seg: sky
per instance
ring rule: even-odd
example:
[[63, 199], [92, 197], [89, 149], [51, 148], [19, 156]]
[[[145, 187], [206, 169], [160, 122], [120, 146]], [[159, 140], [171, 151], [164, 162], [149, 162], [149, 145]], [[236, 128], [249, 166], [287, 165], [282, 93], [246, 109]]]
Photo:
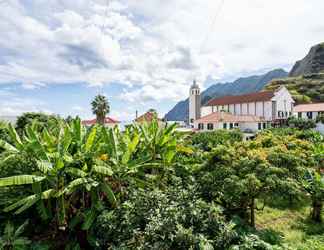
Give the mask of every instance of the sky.
[[78, 115], [85, 119], [93, 117], [90, 104], [95, 95], [99, 93], [106, 95], [110, 103], [111, 109], [109, 116], [123, 121], [134, 119], [136, 110], [142, 113], [151, 108], [157, 109], [161, 117], [179, 101], [186, 98], [193, 79], [197, 80], [202, 89], [213, 83], [226, 81], [253, 74], [260, 74], [276, 68], [290, 69], [295, 61], [304, 57], [311, 46], [324, 41], [323, 0], [154, 0], [0, 0], [0, 116], [14, 116], [28, 111], [54, 113], [63, 116]]

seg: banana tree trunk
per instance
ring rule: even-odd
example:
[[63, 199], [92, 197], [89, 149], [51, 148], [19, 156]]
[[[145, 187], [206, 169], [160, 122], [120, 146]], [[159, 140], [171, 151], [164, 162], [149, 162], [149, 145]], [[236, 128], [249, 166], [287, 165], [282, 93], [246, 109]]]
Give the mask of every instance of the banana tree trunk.
[[255, 199], [253, 198], [251, 199], [250, 210], [250, 226], [254, 228], [255, 228]]
[[321, 214], [323, 206], [323, 205], [322, 201], [314, 200], [313, 200], [312, 204], [312, 208], [311, 217], [313, 221], [318, 222], [322, 222]]

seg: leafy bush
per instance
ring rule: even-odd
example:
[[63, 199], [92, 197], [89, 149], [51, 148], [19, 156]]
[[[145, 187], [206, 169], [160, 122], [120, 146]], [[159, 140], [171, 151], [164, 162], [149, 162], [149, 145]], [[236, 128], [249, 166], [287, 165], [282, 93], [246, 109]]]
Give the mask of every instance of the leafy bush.
[[218, 249], [227, 247], [236, 237], [232, 224], [226, 223], [221, 214], [219, 207], [205, 202], [197, 198], [193, 189], [186, 189], [182, 187], [170, 188], [164, 192], [160, 190], [133, 190], [129, 197], [120, 207], [113, 211], [104, 212], [101, 216], [98, 217], [95, 229], [95, 236], [99, 241], [102, 248], [113, 247], [119, 249], [125, 247], [133, 249], [185, 249], [196, 248], [201, 244], [210, 244]]
[[290, 117], [289, 119], [288, 117], [288, 126], [293, 128], [304, 129], [311, 129], [316, 127], [316, 124], [314, 120], [298, 118], [294, 117]]
[[7, 222], [3, 232], [3, 234], [0, 238], [0, 249], [10, 250], [27, 249], [27, 246], [31, 244], [31, 241], [24, 237], [22, 235], [29, 221], [25, 221], [22, 225], [17, 228], [10, 222]]
[[[99, 246], [103, 249], [109, 248], [116, 249], [170, 249], [174, 250], [181, 249], [229, 249], [232, 245], [236, 245], [240, 246], [242, 240], [245, 246], [245, 236], [241, 238], [236, 231], [234, 223], [226, 221], [221, 212], [221, 208], [212, 203], [208, 203], [199, 199], [193, 186], [186, 187], [180, 184], [175, 183], [166, 190], [133, 190], [129, 195], [128, 200], [124, 202], [121, 206], [113, 211], [104, 211], [98, 218], [93, 231], [94, 238], [98, 239]], [[260, 245], [269, 245], [259, 239], [254, 240]]]
[[318, 115], [316, 119], [317, 124], [318, 123], [320, 123], [324, 124], [324, 114], [320, 114], [322, 115]]
[[204, 151], [210, 151], [210, 150], [218, 145], [228, 144], [232, 144], [235, 142], [239, 142], [243, 140], [243, 134], [238, 130], [234, 130], [230, 131], [226, 130], [215, 130], [217, 131], [207, 132], [203, 132], [197, 133], [192, 136], [192, 144], [197, 147]]

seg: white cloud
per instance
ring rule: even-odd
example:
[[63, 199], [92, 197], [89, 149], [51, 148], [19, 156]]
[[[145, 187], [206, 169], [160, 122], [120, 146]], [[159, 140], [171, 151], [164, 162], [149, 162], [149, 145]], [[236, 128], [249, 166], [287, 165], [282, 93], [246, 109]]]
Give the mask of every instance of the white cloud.
[[14, 97], [9, 100], [0, 100], [0, 112], [1, 116], [15, 116], [20, 115], [26, 112], [40, 112], [48, 114], [52, 114], [53, 112], [47, 108], [46, 107], [45, 103], [37, 101], [37, 100], [25, 98], [20, 98]]
[[270, 68], [291, 64], [305, 55], [309, 47], [323, 39], [324, 31], [321, 21], [324, 4], [323, 0], [275, 0], [271, 1], [263, 0], [237, 1], [227, 0], [212, 30], [210, 24], [221, 1], [199, 0], [115, 0], [107, 7], [107, 0], [45, 1], [41, 0], [27, 1], [12, 0], [1, 6], [0, 19], [0, 83], [15, 82], [22, 82], [25, 88], [36, 88], [45, 83], [63, 83], [86, 82], [92, 85], [108, 84], [117, 82], [129, 87], [121, 95], [121, 99], [133, 102], [160, 101], [176, 100], [187, 96], [188, 86], [195, 77], [202, 84], [207, 78], [218, 79], [228, 75], [239, 75], [243, 72], [253, 72], [259, 69]]

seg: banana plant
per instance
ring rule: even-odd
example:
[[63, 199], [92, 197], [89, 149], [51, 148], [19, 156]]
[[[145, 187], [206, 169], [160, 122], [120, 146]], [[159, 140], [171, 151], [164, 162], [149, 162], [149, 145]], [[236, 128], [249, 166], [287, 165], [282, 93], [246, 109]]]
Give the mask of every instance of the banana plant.
[[13, 157], [19, 154], [23, 154], [34, 162], [35, 171], [15, 176], [0, 178], [0, 187], [4, 187], [24, 185], [29, 185], [32, 193], [23, 198], [8, 205], [3, 211], [19, 214], [34, 206], [35, 206], [44, 220], [53, 219], [60, 230], [68, 226], [72, 228], [81, 224], [84, 230], [88, 230], [91, 226], [98, 213], [105, 204], [106, 199], [112, 208], [118, 204], [115, 194], [122, 195], [125, 188], [132, 182], [143, 186], [150, 182], [147, 174], [149, 169], [162, 169], [159, 174], [155, 174], [159, 179], [162, 175], [164, 170], [172, 165], [175, 154], [185, 149], [176, 141], [175, 126], [171, 126], [164, 129], [159, 127], [157, 121], [143, 126], [131, 126], [122, 132], [117, 128], [109, 129], [99, 126], [94, 126], [88, 130], [82, 125], [79, 118], [68, 124], [61, 122], [52, 128], [39, 131], [32, 126], [28, 126], [23, 136], [19, 136], [15, 129], [11, 125], [8, 128], [11, 144], [5, 141], [0, 141], [0, 146], [6, 150], [6, 156]]
[[[51, 217], [51, 205], [54, 200], [54, 211], [56, 215], [56, 222], [60, 229], [65, 229], [68, 220], [71, 216], [69, 212], [74, 201], [86, 196], [91, 200], [90, 204], [82, 203], [83, 207], [79, 211], [89, 212], [84, 208], [91, 208], [93, 212], [102, 199], [107, 198], [112, 205], [115, 205], [116, 199], [112, 190], [104, 177], [113, 175], [111, 168], [102, 161], [97, 159], [99, 154], [97, 145], [100, 140], [100, 135], [97, 134], [98, 128], [94, 126], [88, 133], [79, 120], [74, 121], [71, 127], [67, 124], [61, 123], [57, 129], [50, 132], [45, 129], [42, 133], [36, 132], [31, 125], [27, 128], [24, 136], [20, 137], [11, 125], [9, 127], [9, 132], [13, 145], [3, 141], [0, 144], [3, 148], [12, 155], [25, 154], [32, 158], [37, 168], [34, 174], [30, 175], [25, 174], [3, 178], [0, 178], [0, 187], [4, 187], [22, 185], [30, 185], [33, 193], [11, 204], [4, 209], [5, 212], [9, 212], [14, 211], [15, 214], [19, 214], [36, 205], [40, 214], [43, 219], [47, 219]], [[83, 216], [84, 229], [88, 229], [95, 218], [91, 213]]]
[[314, 171], [308, 171], [308, 172], [303, 183], [303, 185], [306, 191], [309, 195], [312, 201], [312, 204], [311, 219], [315, 221], [316, 222], [322, 222], [322, 220], [321, 216], [323, 207], [324, 197], [324, 175], [319, 172], [317, 172], [313, 170]]
[[194, 152], [189, 148], [185, 146], [184, 147], [183, 136], [176, 133], [176, 124], [162, 128], [159, 124], [155, 118], [151, 123], [142, 125], [138, 128], [141, 132], [141, 136], [142, 151], [149, 153], [153, 160], [161, 162], [163, 166], [173, 165], [172, 164], [177, 153], [182, 153], [191, 154]]

